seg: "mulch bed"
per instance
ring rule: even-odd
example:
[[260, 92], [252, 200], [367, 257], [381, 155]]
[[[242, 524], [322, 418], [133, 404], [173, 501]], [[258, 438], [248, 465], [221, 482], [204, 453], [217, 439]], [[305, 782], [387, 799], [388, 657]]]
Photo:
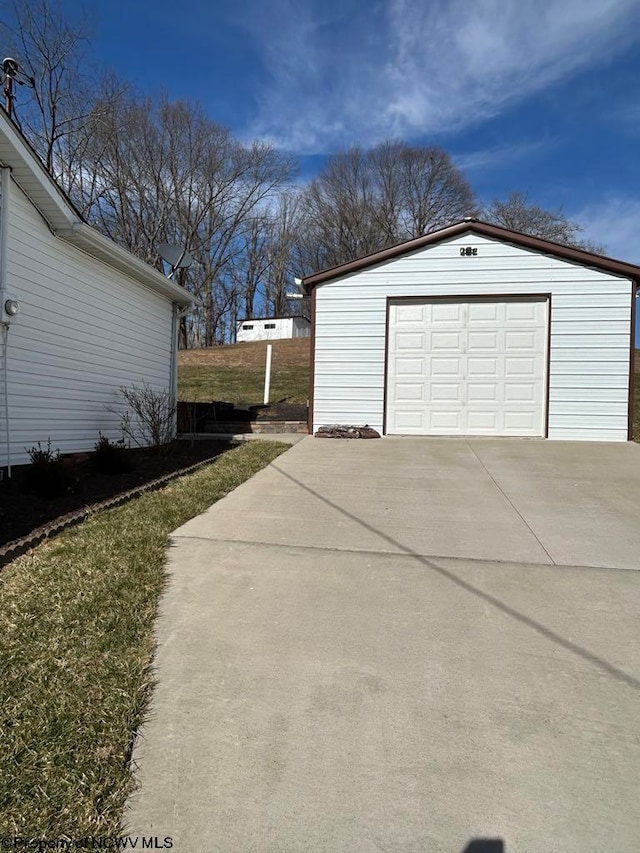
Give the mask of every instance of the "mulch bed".
[[291, 403], [284, 399], [266, 406], [259, 404], [234, 404], [222, 401], [200, 402], [187, 402], [179, 401], [178, 406], [178, 431], [183, 434], [195, 432], [209, 432], [209, 425], [213, 423], [221, 425], [228, 423], [236, 424], [247, 423], [247, 431], [250, 431], [249, 424], [254, 421], [271, 421], [275, 420], [294, 421], [306, 421], [308, 409], [305, 404]]
[[267, 407], [262, 407], [258, 409], [257, 416], [257, 420], [274, 420], [297, 421], [307, 421], [307, 405], [283, 402], [280, 403], [275, 403]]
[[90, 505], [110, 499], [164, 476], [202, 461], [219, 455], [229, 449], [229, 443], [212, 440], [204, 440], [195, 442], [181, 441], [175, 442], [169, 454], [157, 456], [144, 449], [134, 449], [130, 451], [133, 467], [131, 471], [118, 474], [103, 474], [95, 471], [90, 458], [73, 464], [72, 470], [74, 483], [72, 492], [59, 497], [47, 498], [35, 494], [28, 479], [28, 466], [14, 467], [12, 479], [0, 482], [0, 547], [11, 541], [27, 536], [32, 531], [61, 517]]

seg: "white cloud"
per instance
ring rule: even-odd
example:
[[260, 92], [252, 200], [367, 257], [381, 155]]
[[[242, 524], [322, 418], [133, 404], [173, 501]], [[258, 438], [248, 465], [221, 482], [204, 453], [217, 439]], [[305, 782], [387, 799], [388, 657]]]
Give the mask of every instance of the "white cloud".
[[591, 204], [573, 214], [568, 218], [581, 224], [584, 229], [579, 236], [604, 245], [608, 256], [632, 263], [640, 264], [640, 231], [638, 227], [640, 220], [640, 197], [610, 196], [599, 202]]
[[605, 61], [634, 41], [640, 21], [640, 4], [635, 0], [474, 0], [381, 0], [368, 4], [355, 0], [280, 0], [258, 5], [251, 11], [244, 7], [243, 24], [262, 53], [267, 71], [261, 89], [257, 118], [248, 132], [300, 153], [324, 153], [343, 145], [359, 142], [366, 145], [388, 137], [407, 138], [465, 127], [498, 113], [504, 107], [592, 65]]
[[523, 142], [518, 144], [500, 145], [461, 154], [453, 154], [452, 158], [457, 167], [464, 171], [485, 170], [493, 168], [500, 168], [507, 164], [512, 164], [545, 151], [547, 151], [557, 143], [552, 140], [536, 140], [529, 142]]

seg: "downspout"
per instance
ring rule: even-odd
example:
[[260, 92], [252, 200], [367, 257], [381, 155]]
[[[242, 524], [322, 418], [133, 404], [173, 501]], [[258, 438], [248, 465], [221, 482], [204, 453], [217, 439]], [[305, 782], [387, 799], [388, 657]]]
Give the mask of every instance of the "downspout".
[[4, 312], [4, 307], [7, 294], [7, 261], [9, 193], [11, 169], [7, 167], [0, 167], [0, 328], [3, 333], [2, 363], [3, 373], [4, 409], [6, 444], [6, 457], [7, 477], [11, 478], [10, 408], [9, 403], [8, 360], [9, 329], [10, 325], [7, 317]]
[[177, 436], [177, 409], [178, 387], [177, 364], [179, 329], [179, 321], [183, 317], [191, 310], [191, 305], [181, 309], [177, 303], [172, 303], [172, 310], [171, 337], [171, 356], [170, 385], [172, 401], [175, 408], [174, 428], [174, 432]]

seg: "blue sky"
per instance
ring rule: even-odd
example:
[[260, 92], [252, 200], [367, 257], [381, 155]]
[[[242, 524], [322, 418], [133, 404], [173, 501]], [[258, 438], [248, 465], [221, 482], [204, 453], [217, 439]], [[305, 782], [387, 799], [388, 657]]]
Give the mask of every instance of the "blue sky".
[[163, 89], [171, 96], [201, 100], [210, 118], [230, 127], [239, 138], [264, 138], [302, 157], [301, 181], [311, 177], [329, 153], [356, 143], [367, 146], [389, 137], [442, 146], [455, 158], [483, 200], [506, 195], [512, 189], [527, 192], [533, 202], [562, 210], [585, 226], [585, 236], [606, 245], [609, 255], [640, 264], [640, 156], [640, 0], [340, 0], [193, 0], [182, 4], [165, 0], [112, 0], [105, 2], [62, 0], [71, 15], [83, 7], [93, 20], [95, 32], [88, 54], [97, 64], [114, 69], [149, 94]]

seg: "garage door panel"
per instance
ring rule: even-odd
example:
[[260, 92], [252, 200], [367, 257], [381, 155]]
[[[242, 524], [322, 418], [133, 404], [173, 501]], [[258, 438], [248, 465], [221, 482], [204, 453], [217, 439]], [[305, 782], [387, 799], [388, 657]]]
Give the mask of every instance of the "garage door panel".
[[434, 357], [430, 359], [430, 374], [432, 377], [449, 376], [455, 376], [462, 377], [463, 373], [463, 365], [461, 357], [452, 357], [446, 358]]
[[397, 383], [395, 387], [395, 399], [397, 403], [408, 402], [424, 402], [425, 392], [425, 383], [423, 382], [413, 384], [406, 382], [404, 383]]
[[463, 401], [462, 385], [459, 383], [446, 383], [430, 382], [432, 383], [424, 383], [428, 390], [429, 397], [426, 401], [435, 404], [446, 402], [454, 402], [460, 405]]
[[398, 358], [396, 361], [396, 376], [400, 378], [406, 376], [413, 376], [418, 375], [423, 376], [425, 372], [425, 358]]
[[417, 304], [396, 305], [395, 320], [398, 325], [406, 323], [423, 323], [427, 319], [426, 315], [429, 309], [428, 306]]
[[497, 331], [489, 331], [477, 332], [469, 331], [467, 338], [467, 352], [471, 353], [480, 352], [493, 352], [497, 351], [501, 348], [500, 335]]
[[509, 331], [505, 331], [505, 347], [507, 351], [517, 351], [519, 350], [530, 351], [534, 353], [538, 352], [540, 346], [539, 335], [535, 330]]
[[[506, 297], [502, 299], [426, 300], [420, 306], [391, 303], [387, 376], [387, 432], [399, 434], [467, 435], [542, 435], [544, 421], [548, 302], [543, 298], [520, 299]], [[399, 318], [405, 318], [415, 325], [403, 328]]]
[[546, 302], [542, 300], [530, 302], [524, 301], [513, 301], [504, 303], [505, 309], [505, 319], [508, 324], [519, 324], [524, 323], [529, 324], [536, 323], [540, 314], [540, 306], [546, 306]]
[[496, 383], [480, 383], [469, 381], [466, 386], [467, 394], [467, 402], [471, 404], [476, 402], [487, 401], [498, 402], [501, 396], [500, 389]]
[[519, 383], [511, 382], [505, 382], [503, 385], [503, 398], [506, 403], [533, 403], [539, 401], [540, 397], [539, 388], [538, 384], [524, 381]]
[[463, 303], [435, 302], [431, 304], [431, 323], [434, 328], [442, 324], [448, 325], [453, 324], [459, 326], [462, 321]]
[[476, 324], [480, 324], [484, 325], [488, 323], [494, 326], [498, 323], [500, 307], [499, 304], [492, 302], [472, 302], [468, 303], [467, 311], [468, 321], [467, 326], [472, 329]]
[[467, 361], [468, 368], [467, 373], [468, 377], [481, 376], [497, 376], [499, 373], [499, 358], [489, 358], [469, 357]]
[[461, 412], [454, 410], [444, 410], [440, 411], [436, 410], [431, 412], [431, 431], [438, 431], [446, 433], [457, 433], [461, 431]]
[[398, 352], [413, 351], [423, 352], [425, 347], [425, 333], [410, 333], [404, 332], [396, 335], [396, 348]]
[[450, 331], [444, 332], [445, 331], [435, 332], [431, 333], [431, 351], [436, 352], [451, 351], [459, 353], [463, 345], [461, 332]]
[[536, 376], [538, 364], [536, 358], [523, 358], [507, 357], [505, 360], [505, 367], [504, 374], [506, 379], [512, 376], [527, 376], [531, 377]]
[[524, 411], [520, 412], [511, 410], [505, 412], [504, 417], [504, 427], [506, 432], [518, 434], [527, 433], [535, 429], [535, 414], [530, 411]]
[[394, 431], [401, 434], [425, 434], [427, 427], [425, 413], [420, 411], [401, 411], [395, 413], [394, 420]]
[[494, 435], [498, 430], [498, 413], [494, 410], [477, 410], [469, 409], [467, 415], [467, 427], [470, 434], [479, 434], [487, 432]]

